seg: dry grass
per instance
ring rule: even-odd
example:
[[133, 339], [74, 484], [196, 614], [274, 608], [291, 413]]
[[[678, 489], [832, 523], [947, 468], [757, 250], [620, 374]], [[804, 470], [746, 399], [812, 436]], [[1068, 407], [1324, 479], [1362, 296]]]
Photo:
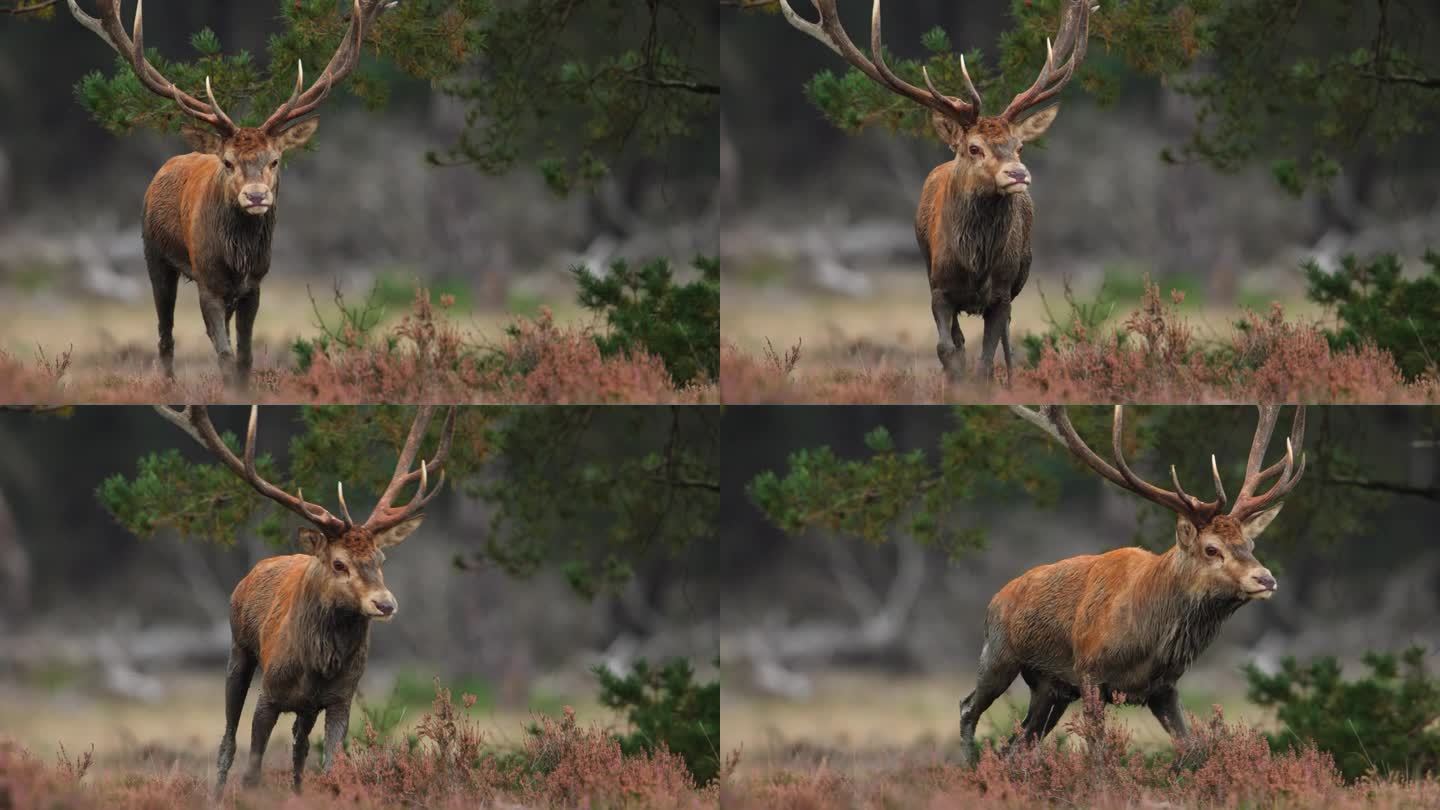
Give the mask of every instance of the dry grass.
[[1072, 322], [1041, 350], [1038, 362], [1029, 366], [1017, 355], [1015, 378], [1008, 387], [972, 382], [950, 386], [935, 365], [925, 372], [905, 363], [893, 364], [885, 357], [811, 373], [805, 368], [803, 343], [781, 350], [767, 344], [757, 356], [729, 343], [723, 348], [721, 362], [722, 400], [728, 403], [809, 402], [813, 403], [1048, 402], [1102, 403], [1127, 402], [1197, 403], [1246, 401], [1433, 402], [1440, 399], [1440, 376], [1433, 370], [1419, 380], [1405, 381], [1391, 356], [1372, 346], [1333, 352], [1316, 322], [1287, 319], [1278, 303], [1267, 314], [1247, 313], [1231, 334], [1202, 341], [1192, 323], [1179, 312], [1183, 296], [1174, 292], [1168, 302], [1156, 285], [1147, 283], [1143, 299], [1117, 329], [1090, 329]]
[[1434, 806], [1440, 799], [1440, 783], [1431, 778], [1410, 781], [1372, 777], [1346, 786], [1329, 756], [1310, 748], [1283, 754], [1272, 753], [1261, 732], [1250, 726], [1225, 722], [1218, 706], [1208, 719], [1192, 723], [1193, 740], [1173, 754], [1151, 755], [1134, 748], [1127, 728], [1116, 725], [1093, 689], [1065, 724], [1066, 743], [1053, 739], [1003, 755], [986, 746], [974, 768], [956, 765], [953, 756], [902, 754], [881, 762], [857, 763], [842, 755], [794, 752], [788, 761], [755, 774], [732, 767], [721, 789], [724, 807], [751, 810], [774, 808], [1019, 808], [1044, 807], [1127, 808], [1293, 807], [1390, 808]]
[[594, 340], [594, 326], [560, 326], [547, 308], [534, 319], [515, 318], [497, 341], [458, 325], [447, 313], [448, 300], [433, 304], [427, 291], [417, 290], [410, 312], [391, 325], [364, 331], [349, 322], [327, 330], [327, 346], [315, 350], [307, 367], [257, 364], [248, 392], [226, 390], [217, 371], [183, 373], [177, 381], [167, 381], [157, 370], [131, 363], [116, 370], [93, 370], [78, 376], [72, 372], [72, 355], [40, 356], [28, 362], [0, 350], [0, 400], [17, 404], [204, 402], [360, 403], [429, 401], [524, 403], [714, 403], [719, 395], [715, 384], [675, 388], [660, 359], [641, 353], [627, 357], [602, 357]]

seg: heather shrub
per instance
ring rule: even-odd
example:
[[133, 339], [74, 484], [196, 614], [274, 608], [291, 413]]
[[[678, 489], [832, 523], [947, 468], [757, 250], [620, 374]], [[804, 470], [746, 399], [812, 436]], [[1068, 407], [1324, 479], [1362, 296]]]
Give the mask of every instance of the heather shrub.
[[614, 261], [604, 275], [598, 275], [581, 266], [572, 270], [579, 285], [578, 300], [585, 308], [604, 317], [608, 330], [593, 337], [604, 357], [644, 353], [661, 359], [676, 387], [718, 379], [720, 343], [719, 324], [720, 301], [719, 262], [713, 258], [697, 257], [693, 263], [701, 278], [678, 285], [668, 261], [659, 258], [634, 268], [623, 260]]
[[1391, 355], [1406, 379], [1413, 380], [1437, 367], [1437, 354], [1440, 350], [1440, 253], [1428, 252], [1423, 259], [1429, 270], [1414, 280], [1403, 278], [1403, 264], [1395, 254], [1384, 254], [1365, 262], [1349, 254], [1342, 258], [1340, 268], [1334, 273], [1326, 273], [1313, 260], [1303, 265], [1308, 284], [1307, 298], [1333, 308], [1339, 323], [1336, 329], [1325, 329], [1325, 335], [1331, 347], [1338, 350], [1373, 344]]
[[624, 755], [653, 754], [667, 750], [681, 757], [696, 784], [707, 785], [716, 779], [719, 773], [720, 685], [718, 680], [702, 683], [695, 683], [693, 669], [685, 659], [675, 658], [658, 669], [652, 668], [644, 659], [637, 661], [628, 676], [617, 676], [601, 665], [593, 669], [599, 681], [601, 704], [624, 714], [630, 725], [630, 730], [617, 736]]
[[1421, 775], [1433, 774], [1440, 765], [1440, 682], [1426, 671], [1424, 648], [1412, 647], [1399, 654], [1368, 652], [1362, 660], [1370, 673], [1354, 680], [1343, 679], [1340, 664], [1332, 657], [1322, 657], [1302, 666], [1293, 658], [1284, 659], [1279, 672], [1269, 676], [1252, 665], [1246, 668], [1250, 699], [1262, 706], [1274, 707], [1283, 729], [1267, 736], [1272, 749], [1287, 752], [1309, 742], [1333, 757], [1345, 779], [1351, 782], [1371, 773]]

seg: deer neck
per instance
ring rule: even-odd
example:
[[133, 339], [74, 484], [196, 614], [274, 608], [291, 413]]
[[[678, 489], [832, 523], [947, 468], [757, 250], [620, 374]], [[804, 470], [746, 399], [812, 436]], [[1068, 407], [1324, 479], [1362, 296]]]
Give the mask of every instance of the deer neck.
[[1175, 546], [1152, 560], [1142, 593], [1147, 595], [1142, 605], [1137, 606], [1137, 615], [1155, 637], [1156, 663], [1162, 677], [1167, 674], [1177, 678], [1213, 641], [1221, 626], [1243, 602], [1232, 593], [1195, 587], [1199, 564]]
[[222, 173], [217, 169], [211, 180], [207, 203], [203, 208], [205, 221], [203, 232], [210, 234], [213, 241], [211, 251], [220, 257], [237, 277], [257, 281], [267, 273], [276, 214], [273, 206], [264, 215], [249, 215], [236, 206], [224, 182]]
[[306, 668], [327, 677], [334, 677], [347, 669], [358, 657], [362, 662], [367, 654], [371, 620], [362, 613], [337, 602], [326, 585], [329, 574], [321, 560], [313, 559], [308, 566], [291, 620], [291, 638], [295, 640]]
[[1033, 213], [1033, 204], [1027, 192], [1011, 195], [997, 193], [991, 189], [979, 189], [966, 184], [967, 173], [962, 172], [957, 159], [951, 181], [947, 186], [943, 206], [942, 221], [946, 223], [963, 265], [970, 267], [988, 267], [1021, 258], [1015, 253], [1028, 248], [1028, 233]]

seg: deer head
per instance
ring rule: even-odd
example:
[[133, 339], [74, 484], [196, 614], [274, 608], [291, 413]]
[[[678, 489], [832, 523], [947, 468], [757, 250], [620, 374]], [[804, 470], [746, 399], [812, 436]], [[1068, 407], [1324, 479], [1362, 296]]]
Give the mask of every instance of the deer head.
[[880, 86], [932, 110], [932, 124], [939, 139], [952, 149], [963, 188], [978, 193], [1015, 194], [1028, 190], [1033, 177], [1021, 159], [1024, 144], [1041, 136], [1057, 118], [1058, 106], [1039, 108], [1059, 94], [1083, 61], [1086, 49], [1091, 0], [1069, 0], [1053, 47], [1047, 39], [1047, 59], [1032, 87], [1016, 96], [999, 116], [980, 116], [981, 97], [967, 71], [963, 55], [960, 60], [965, 87], [964, 99], [940, 93], [924, 70], [925, 90], [909, 83], [895, 75], [884, 60], [881, 30], [881, 0], [874, 1], [871, 26], [871, 58], [866, 58], [848, 37], [838, 18], [834, 0], [811, 0], [821, 17], [818, 22], [807, 21], [794, 12], [787, 0], [781, 0], [782, 12], [791, 25], [823, 43]]
[[219, 158], [222, 168], [218, 180], [225, 185], [226, 197], [245, 213], [258, 216], [269, 213], [275, 204], [282, 156], [286, 151], [304, 145], [314, 134], [319, 124], [313, 114], [335, 84], [347, 76], [357, 65], [366, 33], [379, 15], [393, 4], [393, 0], [355, 0], [348, 30], [328, 65], [314, 84], [305, 90], [303, 63], [297, 64], [297, 81], [292, 95], [259, 127], [239, 127], [217, 103], [207, 76], [204, 102], [179, 89], [148, 62], [144, 55], [143, 32], [143, 0], [137, 2], [132, 34], [127, 34], [119, 18], [120, 0], [99, 0], [101, 18], [91, 17], [80, 9], [76, 0], [66, 0], [72, 16], [129, 62], [142, 85], [157, 95], [174, 101], [195, 123], [182, 128], [182, 134], [193, 150]]
[[[1259, 406], [1259, 416], [1247, 462], [1245, 477], [1234, 504], [1228, 513], [1222, 514], [1228, 500], [1213, 453], [1211, 467], [1217, 498], [1206, 502], [1188, 494], [1180, 484], [1174, 465], [1170, 469], [1173, 489], [1164, 489], [1142, 480], [1130, 469], [1123, 455], [1124, 406], [1115, 406], [1111, 435], [1116, 465], [1104, 461], [1081, 440], [1062, 406], [1046, 408], [1046, 419], [1070, 451], [1091, 469], [1113, 483], [1177, 513], [1176, 550], [1185, 567], [1192, 592], [1222, 594], [1243, 600], [1270, 599], [1278, 588], [1274, 575], [1254, 557], [1254, 541], [1279, 513], [1283, 499], [1296, 486], [1304, 472], [1305, 454], [1296, 461], [1295, 450], [1303, 444], [1305, 424], [1304, 405], [1296, 408], [1284, 458], [1262, 469], [1263, 460], [1279, 413], [1279, 406]], [[1256, 495], [1257, 486], [1274, 477], [1277, 481], [1265, 493]]]
[[[313, 524], [300, 530], [300, 538], [306, 551], [314, 557], [323, 578], [322, 597], [329, 605], [381, 621], [392, 619], [398, 611], [398, 601], [385, 585], [382, 569], [385, 549], [401, 543], [422, 524], [423, 508], [444, 485], [444, 465], [453, 437], [456, 409], [448, 409], [434, 458], [412, 467], [434, 412], [431, 406], [419, 407], [390, 480], [367, 521], [358, 525], [351, 519], [341, 483], [337, 483], [337, 498], [343, 518], [303, 499], [303, 490], [291, 495], [258, 475], [254, 459], [259, 407], [251, 407], [243, 457], [237, 457], [220, 438], [203, 407], [192, 406], [178, 412], [166, 406], [156, 406], [159, 413], [193, 437], [258, 492]], [[402, 489], [416, 484], [414, 496], [402, 506], [392, 506]], [[432, 488], [430, 482], [432, 472], [440, 475]]]

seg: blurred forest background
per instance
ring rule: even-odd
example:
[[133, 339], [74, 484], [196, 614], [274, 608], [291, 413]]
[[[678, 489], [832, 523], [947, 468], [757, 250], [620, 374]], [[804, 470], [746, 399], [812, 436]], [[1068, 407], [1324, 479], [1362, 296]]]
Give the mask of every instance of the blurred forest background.
[[[314, 148], [288, 158], [272, 267], [257, 335], [273, 358], [295, 337], [317, 331], [308, 287], [326, 318], [335, 319], [331, 288], [338, 284], [355, 302], [374, 289], [380, 304], [396, 315], [409, 309], [416, 281], [456, 300], [455, 313], [493, 336], [512, 315], [535, 315], [549, 305], [559, 321], [592, 320], [575, 301], [574, 265], [603, 271], [612, 260], [669, 259], [684, 273], [695, 256], [716, 254], [717, 8], [668, 0], [651, 4], [415, 0], [409, 7], [435, 11], [432, 25], [401, 33], [396, 54], [368, 55], [351, 81], [325, 101]], [[125, 76], [111, 51], [58, 5], [24, 1], [0, 6], [0, 213], [0, 348], [29, 360], [40, 343], [52, 358], [67, 349], [148, 356], [154, 341], [153, 309], [138, 236], [142, 194], [165, 159], [188, 150], [178, 136], [155, 133], [153, 121], [121, 136], [101, 129], [80, 98], [109, 123], [166, 103], [138, 91], [146, 101], [128, 106], [123, 83], [110, 95], [76, 83], [93, 71]], [[196, 60], [191, 36], [209, 28], [227, 58], [247, 51], [269, 83], [267, 44], [287, 30], [281, 13], [299, 15], [303, 6], [277, 0], [245, 4], [207, 1], [147, 4], [145, 44], [167, 64]], [[177, 317], [181, 352], [208, 349], [191, 285], [183, 285]], [[211, 60], [221, 100], [243, 108], [244, 70]], [[658, 61], [659, 76], [684, 78], [639, 90], [630, 73]], [[456, 19], [468, 19], [467, 39], [434, 43]], [[305, 15], [334, 14], [343, 4], [304, 0]], [[12, 15], [3, 10], [25, 5], [50, 5], [46, 12]], [[294, 59], [272, 69], [293, 83]], [[121, 5], [127, 27], [135, 4]], [[321, 69], [306, 58], [310, 78]]]
[[[434, 700], [433, 680], [480, 699], [470, 714], [501, 743], [521, 740], [534, 713], [557, 715], [570, 704], [582, 722], [624, 728], [625, 718], [601, 705], [594, 666], [624, 676], [643, 658], [656, 667], [678, 656], [695, 668], [697, 683], [715, 680], [718, 552], [714, 541], [717, 411], [660, 408], [462, 409], [444, 491], [428, 506], [425, 526], [389, 555], [384, 574], [401, 607], [396, 621], [374, 628], [371, 660], [355, 715], [357, 728], [369, 720], [382, 731], [413, 726]], [[211, 467], [205, 450], [149, 408], [107, 407], [48, 413], [0, 412], [0, 728], [49, 762], [59, 743], [76, 752], [94, 744], [102, 767], [181, 762], [186, 771], [213, 768], [214, 746], [223, 727], [222, 683], [229, 647], [228, 607], [230, 590], [256, 561], [293, 550], [297, 520], [275, 508], [227, 471]], [[388, 478], [412, 408], [261, 408], [258, 446], [262, 472], [334, 509], [334, 479], [342, 476], [351, 508], [359, 515]], [[243, 433], [246, 410], [211, 408], [218, 430]], [[657, 469], [646, 460], [660, 452], [670, 461]]]
[[[1061, 98], [1062, 112], [1042, 143], [1026, 152], [1037, 210], [1032, 277], [1015, 310], [1016, 335], [1043, 331], [1070, 318], [1063, 292], [1068, 283], [1078, 299], [1124, 319], [1143, 293], [1142, 275], [1186, 293], [1184, 309], [1203, 330], [1226, 333], [1242, 305], [1263, 310], [1280, 300], [1289, 315], [1320, 316], [1321, 308], [1306, 298], [1305, 259], [1333, 272], [1345, 254], [1395, 253], [1417, 275], [1425, 252], [1440, 245], [1440, 160], [1434, 147], [1440, 111], [1440, 69], [1428, 44], [1440, 30], [1440, 7], [1432, 3], [1253, 0], [1169, 0], [1141, 3], [1100, 0], [1085, 66]], [[761, 353], [767, 337], [782, 349], [802, 340], [809, 356], [932, 367], [934, 350], [923, 268], [912, 230], [916, 199], [927, 172], [952, 156], [936, 140], [920, 107], [875, 89], [832, 52], [787, 24], [771, 0], [741, 0], [724, 18], [720, 45], [723, 80], [721, 166], [724, 199], [725, 336], [748, 352]], [[970, 3], [892, 1], [885, 5], [884, 38], [894, 68], [917, 82], [924, 63], [943, 92], [958, 92], [958, 53], [965, 53], [992, 115], [1033, 80], [1059, 17], [1059, 0]], [[852, 39], [869, 55], [870, 2], [838, 0], [839, 15]], [[800, 16], [816, 19], [810, 2], [794, 0]]]
[[[973, 686], [986, 606], [999, 587], [1033, 566], [1139, 543], [1158, 552], [1174, 544], [1174, 515], [1099, 479], [1005, 407], [730, 408], [720, 532], [726, 551], [721, 629], [724, 750], [744, 749], [743, 767], [763, 769], [795, 759], [864, 768], [893, 764], [897, 750], [952, 759], [958, 735], [958, 703]], [[1277, 597], [1239, 609], [1179, 683], [1185, 708], [1203, 717], [1220, 704], [1228, 718], [1274, 727], [1274, 714], [1251, 701], [1241, 667], [1248, 663], [1275, 673], [1285, 658], [1337, 657], [1349, 678], [1363, 674], [1362, 654], [1423, 645], [1433, 673], [1440, 636], [1433, 619], [1440, 610], [1440, 560], [1431, 528], [1440, 515], [1440, 410], [1432, 408], [1307, 408], [1306, 474], [1256, 548], [1257, 557], [1277, 573]], [[1161, 482], [1173, 462], [1189, 492], [1210, 498], [1209, 455], [1215, 453], [1230, 492], [1238, 487], [1255, 423], [1254, 407], [1144, 407], [1127, 409], [1130, 464], [1147, 480]], [[981, 732], [1007, 735], [1028, 704], [1028, 691], [1019, 679], [981, 721]], [[1110, 408], [1069, 408], [1076, 426], [1102, 457], [1110, 458]], [[1143, 745], [1168, 747], [1168, 739], [1146, 710], [1126, 707], [1117, 711]], [[1292, 416], [1289, 408], [1280, 417], [1268, 459], [1278, 459]]]

